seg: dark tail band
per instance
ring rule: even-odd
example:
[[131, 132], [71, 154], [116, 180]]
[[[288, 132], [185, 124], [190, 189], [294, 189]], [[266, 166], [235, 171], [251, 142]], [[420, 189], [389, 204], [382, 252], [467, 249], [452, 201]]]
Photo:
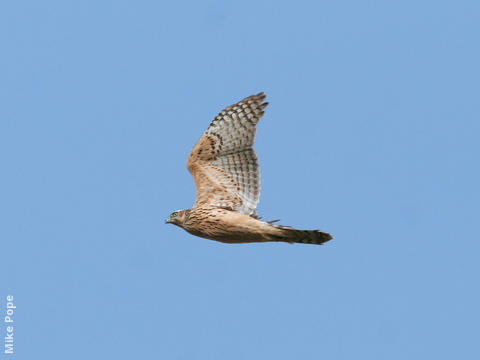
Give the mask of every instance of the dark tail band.
[[315, 244], [320, 245], [334, 238], [328, 233], [322, 232], [318, 230], [299, 230], [282, 226], [275, 226], [283, 230], [283, 235], [278, 237], [280, 241], [284, 241], [292, 243], [298, 243]]

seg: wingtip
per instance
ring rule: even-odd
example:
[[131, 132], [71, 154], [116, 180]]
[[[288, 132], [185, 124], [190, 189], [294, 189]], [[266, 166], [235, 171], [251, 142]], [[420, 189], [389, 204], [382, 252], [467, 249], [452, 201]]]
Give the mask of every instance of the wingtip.
[[260, 92], [254, 95], [251, 96], [260, 102], [263, 101], [266, 97], [266, 96], [264, 92]]

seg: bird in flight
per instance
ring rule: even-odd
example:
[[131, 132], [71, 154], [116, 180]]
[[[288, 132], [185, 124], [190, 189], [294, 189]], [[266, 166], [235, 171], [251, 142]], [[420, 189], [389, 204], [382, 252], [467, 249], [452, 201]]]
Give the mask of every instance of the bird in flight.
[[252, 148], [259, 119], [263, 116], [266, 105], [264, 92], [248, 97], [222, 110], [214, 119], [194, 147], [187, 160], [187, 167], [194, 179], [196, 187], [196, 202], [191, 209], [174, 211], [165, 222], [176, 225], [197, 236], [226, 243], [279, 242], [321, 244], [333, 238], [330, 234], [316, 230], [301, 230], [274, 224], [276, 221], [264, 222], [258, 217], [256, 211], [260, 193], [260, 179], [259, 168], [256, 154]]

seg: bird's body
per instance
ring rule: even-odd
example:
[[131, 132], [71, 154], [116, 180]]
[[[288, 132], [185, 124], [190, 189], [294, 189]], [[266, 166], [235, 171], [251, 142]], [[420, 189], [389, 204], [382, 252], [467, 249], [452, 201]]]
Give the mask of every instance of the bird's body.
[[263, 114], [263, 110], [268, 103], [262, 103], [266, 96], [261, 93], [246, 98], [239, 102], [224, 109], [213, 121], [194, 147], [187, 160], [187, 167], [194, 179], [196, 185], [197, 199], [192, 209], [177, 211], [171, 214], [167, 221], [183, 228], [188, 232], [196, 236], [228, 243], [243, 243], [276, 241], [321, 244], [331, 239], [331, 235], [317, 230], [299, 230], [259, 220], [256, 211], [260, 190], [260, 177], [257, 156], [252, 148], [255, 136], [257, 122]]

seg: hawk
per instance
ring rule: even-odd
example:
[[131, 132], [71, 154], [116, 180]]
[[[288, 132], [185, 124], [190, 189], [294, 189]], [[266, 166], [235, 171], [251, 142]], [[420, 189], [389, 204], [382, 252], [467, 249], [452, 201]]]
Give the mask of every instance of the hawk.
[[179, 226], [193, 235], [226, 243], [244, 243], [277, 241], [295, 243], [321, 244], [333, 238], [330, 234], [316, 230], [298, 230], [287, 226], [275, 225], [275, 221], [261, 221], [256, 212], [260, 191], [260, 179], [259, 168], [256, 154], [252, 148], [255, 136], [257, 123], [262, 116], [266, 105], [264, 92], [248, 97], [226, 108], [217, 115], [191, 151], [187, 161], [187, 167], [194, 179], [196, 187], [196, 202], [191, 209], [174, 211], [165, 222]]

